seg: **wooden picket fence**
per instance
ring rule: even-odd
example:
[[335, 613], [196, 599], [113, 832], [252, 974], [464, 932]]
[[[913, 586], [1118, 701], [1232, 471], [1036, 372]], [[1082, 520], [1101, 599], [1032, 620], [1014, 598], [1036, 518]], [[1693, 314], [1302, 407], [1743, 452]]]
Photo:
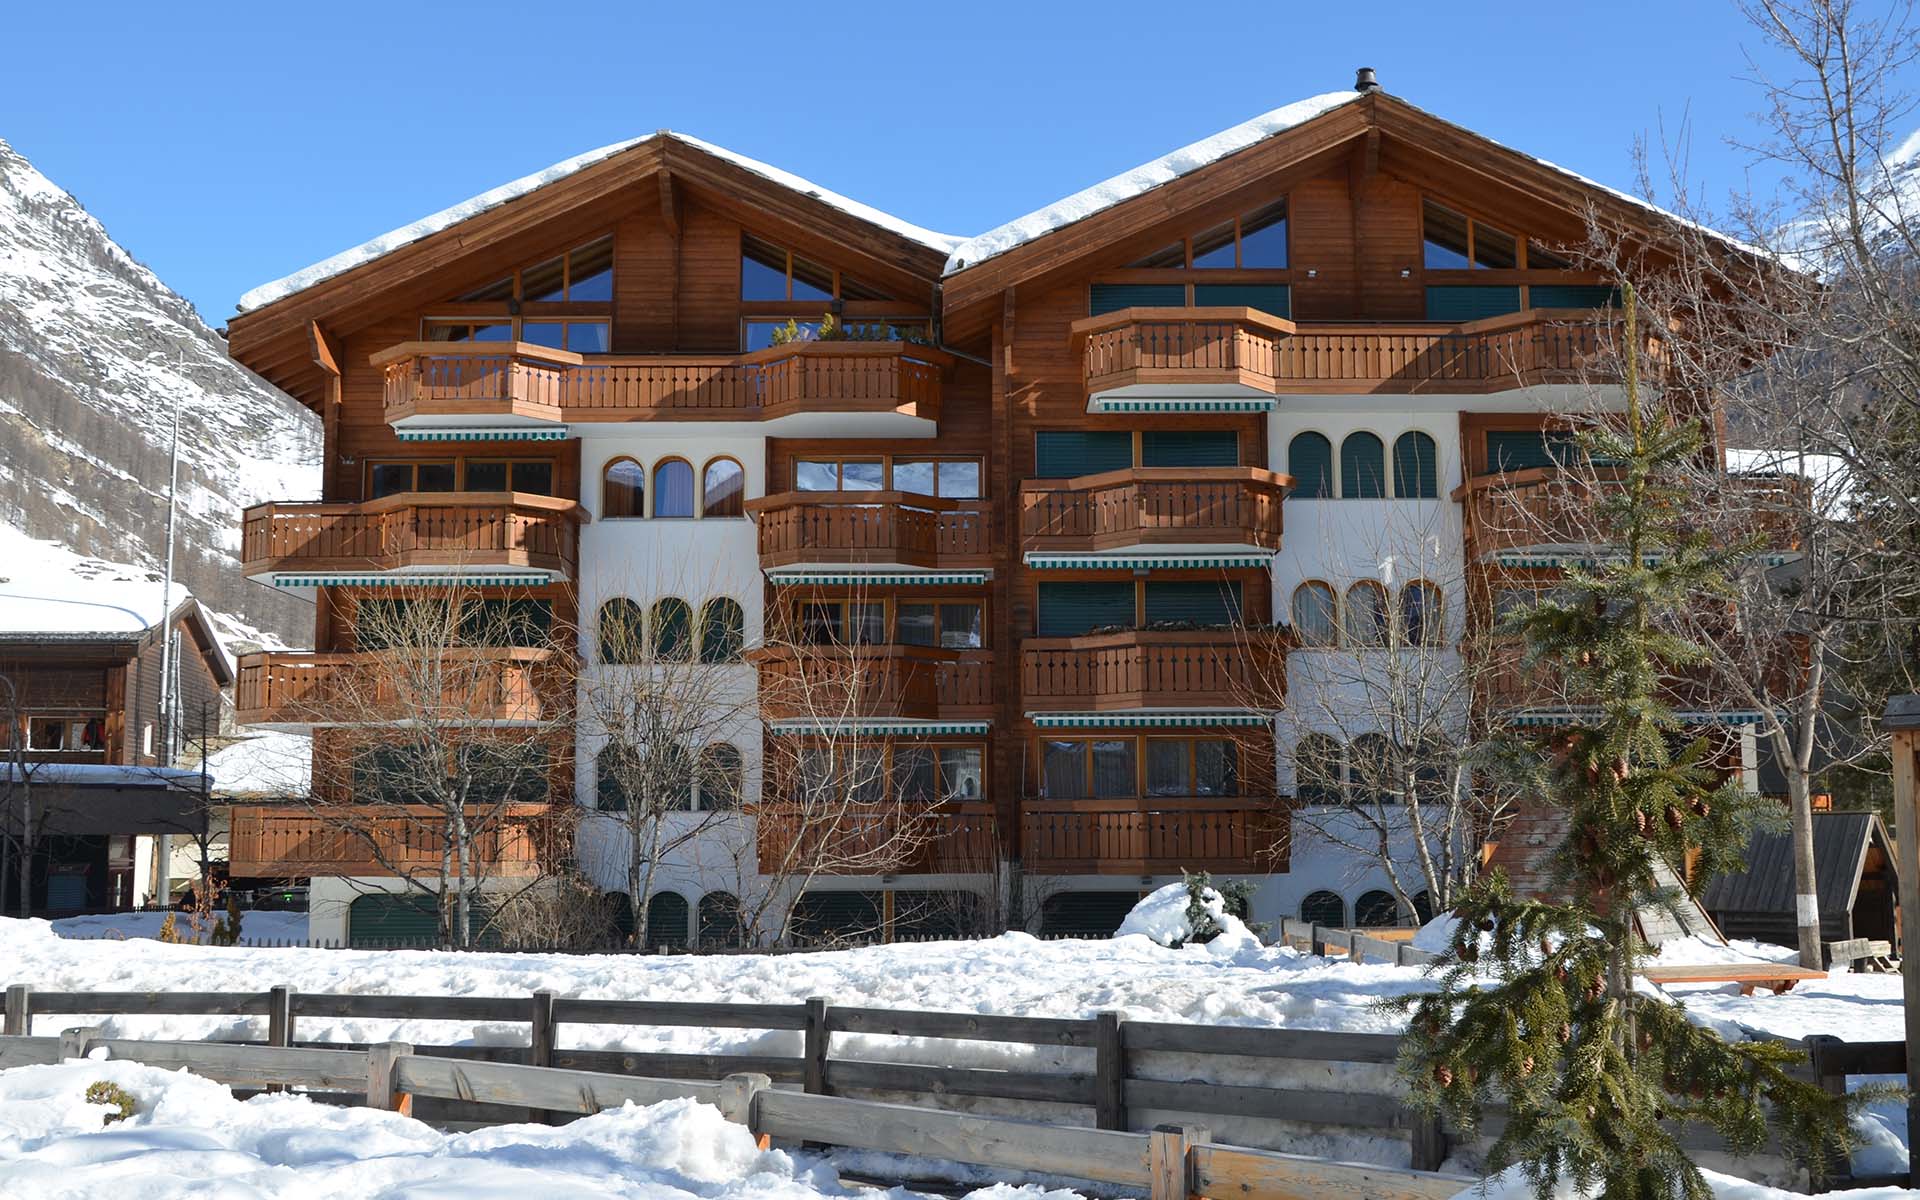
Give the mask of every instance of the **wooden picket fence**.
[[97, 1028], [76, 1027], [53, 1037], [0, 1035], [0, 1068], [59, 1062], [104, 1046], [112, 1058], [189, 1071], [233, 1086], [302, 1088], [362, 1096], [369, 1106], [410, 1113], [415, 1096], [536, 1108], [550, 1113], [589, 1114], [630, 1101], [644, 1105], [682, 1097], [710, 1103], [765, 1144], [776, 1139], [934, 1158], [1004, 1170], [1037, 1172], [1143, 1189], [1155, 1200], [1213, 1196], [1292, 1197], [1363, 1196], [1402, 1200], [1440, 1200], [1472, 1186], [1474, 1180], [1431, 1172], [1332, 1162], [1270, 1151], [1214, 1144], [1204, 1126], [1159, 1126], [1145, 1133], [1055, 1125], [775, 1088], [765, 1073], [743, 1072], [703, 1081], [642, 1077], [523, 1064], [465, 1061], [416, 1054], [407, 1043], [386, 1042], [355, 1050], [228, 1043], [148, 1041], [102, 1038]]

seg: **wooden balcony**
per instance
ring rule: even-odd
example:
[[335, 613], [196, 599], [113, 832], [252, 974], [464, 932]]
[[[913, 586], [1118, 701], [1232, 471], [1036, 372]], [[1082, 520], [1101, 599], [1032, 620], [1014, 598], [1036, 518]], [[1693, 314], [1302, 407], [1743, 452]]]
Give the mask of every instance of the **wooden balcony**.
[[776, 422], [781, 436], [911, 436], [927, 433], [939, 418], [943, 377], [954, 360], [932, 346], [907, 342], [818, 341], [794, 343], [736, 355], [589, 356], [517, 343], [404, 342], [372, 356], [372, 364], [385, 370], [385, 420], [400, 430], [482, 426], [506, 428], [576, 422], [694, 421]]
[[1090, 411], [1128, 411], [1128, 402], [1200, 398], [1229, 402], [1231, 407], [1246, 407], [1249, 400], [1269, 409], [1281, 375], [1284, 344], [1294, 331], [1294, 323], [1250, 308], [1130, 308], [1074, 322], [1070, 330], [1082, 356]]
[[514, 580], [536, 585], [575, 577], [579, 526], [586, 518], [583, 508], [572, 500], [516, 493], [408, 493], [360, 503], [265, 503], [248, 508], [243, 516], [242, 567], [247, 577], [288, 587], [379, 578], [427, 577]]
[[982, 803], [944, 803], [911, 812], [903, 805], [881, 804], [868, 814], [842, 810], [808, 815], [807, 806], [791, 806], [775, 802], [755, 809], [757, 845], [761, 873], [776, 876], [791, 875], [794, 862], [830, 863], [833, 876], [894, 874], [977, 873], [992, 870], [999, 857], [993, 806]]
[[1248, 631], [1131, 631], [1063, 638], [1030, 638], [1022, 643], [1022, 699], [1026, 712], [1105, 712], [1138, 709], [1278, 709], [1284, 701], [1286, 684], [1285, 644], [1278, 634]]
[[747, 657], [759, 667], [762, 712], [765, 719], [830, 725], [869, 720], [937, 721], [991, 716], [992, 710], [992, 657], [988, 652], [901, 645], [866, 646], [780, 646], [751, 651]]
[[[1549, 663], [1526, 664], [1524, 643], [1516, 636], [1497, 636], [1470, 652], [1481, 659], [1472, 668], [1476, 703], [1491, 716], [1507, 718], [1526, 715], [1536, 716], [1597, 707], [1599, 698], [1572, 690], [1562, 670]], [[1660, 702], [1698, 724], [1706, 721], [1704, 715], [1749, 712], [1747, 702], [1717, 685], [1711, 670], [1705, 666], [1683, 668], [1665, 677], [1659, 689]], [[1763, 666], [1765, 694], [1777, 699], [1795, 694], [1804, 683], [1807, 669], [1807, 645], [1804, 637], [1783, 638]]]
[[466, 725], [532, 725], [559, 718], [570, 686], [562, 664], [552, 650], [529, 648], [440, 648], [352, 653], [255, 653], [240, 658], [235, 688], [235, 723], [293, 730], [338, 726], [377, 725], [410, 720]]
[[1021, 496], [1023, 545], [1027, 551], [1104, 552], [1141, 548], [1237, 548], [1248, 551], [1277, 552], [1281, 544], [1284, 497], [1293, 485], [1292, 477], [1253, 467], [1167, 467], [1125, 469], [1068, 479], [1025, 481]]
[[[1466, 560], [1479, 564], [1510, 557], [1548, 559], [1590, 553], [1607, 549], [1601, 504], [1622, 485], [1620, 473], [1604, 468], [1577, 471], [1554, 468], [1533, 468], [1471, 478], [1452, 493], [1463, 504]], [[1725, 483], [1732, 493], [1720, 514], [1701, 513], [1702, 521], [1724, 514], [1735, 527], [1726, 532], [1730, 539], [1759, 534], [1768, 550], [1786, 555], [1800, 549], [1800, 517], [1812, 502], [1808, 482], [1793, 476], [1727, 476]]]
[[[1209, 401], [1232, 408], [1269, 408], [1278, 394], [1485, 394], [1538, 385], [1612, 381], [1621, 327], [1617, 319], [1586, 309], [1535, 309], [1458, 324], [1422, 322], [1297, 323], [1247, 308], [1131, 308], [1074, 323], [1071, 336], [1081, 355], [1090, 411], [1129, 411], [1167, 401], [1202, 411]], [[1661, 351], [1658, 338], [1649, 338], [1643, 350], [1649, 370], [1657, 368]]]
[[788, 492], [749, 501], [746, 508], [757, 520], [762, 568], [779, 568], [851, 566], [867, 570], [891, 567], [917, 571], [964, 568], [985, 569], [991, 565], [991, 511], [986, 501], [962, 501], [898, 492]]
[[1287, 811], [1275, 802], [1253, 798], [1239, 799], [1210, 797], [1082, 800], [1027, 799], [1021, 804], [1021, 852], [1023, 869], [1034, 874], [1089, 874], [1118, 875], [1175, 874], [1182, 870], [1244, 873], [1286, 870]]
[[[285, 806], [235, 806], [231, 811], [229, 871], [234, 878], [293, 878], [323, 876], [393, 877], [399, 875], [435, 876], [446, 844], [437, 810], [429, 806], [345, 805]], [[471, 843], [480, 869], [489, 877], [539, 874], [543, 861], [552, 861], [541, 849], [551, 850], [553, 806], [545, 804], [512, 804], [503, 809], [474, 807], [469, 819], [487, 826]]]

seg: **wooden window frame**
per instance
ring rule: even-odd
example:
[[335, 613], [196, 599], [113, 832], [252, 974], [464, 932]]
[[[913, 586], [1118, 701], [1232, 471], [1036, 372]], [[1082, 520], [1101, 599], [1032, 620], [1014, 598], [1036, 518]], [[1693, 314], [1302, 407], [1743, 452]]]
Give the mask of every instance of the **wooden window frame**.
[[[881, 804], [901, 803], [895, 793], [895, 751], [904, 748], [932, 750], [936, 775], [936, 788], [940, 785], [938, 752], [942, 749], [971, 749], [979, 752], [981, 764], [981, 795], [957, 802], [975, 804], [992, 803], [992, 758], [988, 743], [984, 740], [961, 737], [938, 737], [862, 742], [856, 740], [848, 751], [856, 760], [862, 747], [879, 750], [881, 754], [881, 777], [883, 781]], [[788, 781], [777, 781], [771, 792], [781, 797], [788, 789]], [[801, 739], [800, 751], [821, 745], [816, 739]], [[930, 809], [949, 802], [941, 799], [934, 802]], [[797, 753], [789, 763], [796, 761]]]
[[854, 604], [879, 606], [882, 611], [882, 632], [887, 640], [872, 643], [860, 642], [854, 645], [911, 646], [918, 648], [941, 649], [939, 645], [923, 646], [919, 643], [906, 643], [899, 640], [898, 609], [901, 604], [927, 604], [935, 607], [938, 621], [938, 608], [944, 605], [967, 606], [979, 609], [982, 638], [981, 647], [953, 650], [952, 653], [963, 654], [987, 650], [991, 632], [989, 605], [987, 599], [940, 593], [923, 596], [891, 594], [879, 596], [802, 596], [786, 601], [783, 617], [795, 632], [795, 642], [802, 627], [804, 611], [810, 607], [832, 607], [839, 610], [838, 624], [843, 633], [849, 628], [849, 607]]
[[[1290, 190], [1246, 212], [1237, 212], [1232, 216], [1234, 265], [1230, 267], [1195, 267], [1193, 250], [1194, 232], [1159, 244], [1164, 249], [1176, 241], [1182, 246], [1182, 265], [1173, 267], [1146, 267], [1128, 266], [1095, 274], [1091, 283], [1187, 283], [1185, 306], [1193, 306], [1192, 286], [1197, 283], [1261, 283], [1292, 284], [1295, 254], [1293, 243], [1295, 228]], [[1282, 199], [1287, 203], [1287, 268], [1250, 268], [1243, 266], [1243, 223], [1248, 217]], [[1225, 223], [1216, 221], [1199, 231], [1206, 232]]]
[[[111, 748], [108, 733], [108, 713], [106, 709], [41, 707], [27, 710], [20, 715], [20, 728], [24, 735], [24, 751], [27, 755], [40, 754], [81, 754], [106, 756]], [[101, 746], [97, 749], [66, 744], [66, 736], [76, 724], [83, 726], [91, 721], [99, 721], [101, 728]], [[55, 748], [36, 747], [31, 743], [34, 723], [56, 721], [62, 725], [62, 746]], [[80, 734], [84, 740], [84, 727]]]
[[[890, 454], [886, 457], [885, 476], [890, 490], [898, 491], [904, 494], [925, 495], [935, 499], [980, 500], [985, 498], [986, 484], [986, 468], [983, 458], [977, 455], [950, 455]], [[939, 490], [942, 467], [949, 465], [970, 464], [977, 468], [980, 485], [977, 495], [969, 497], [942, 497]], [[898, 486], [895, 476], [897, 465], [902, 462], [909, 463], [925, 462], [932, 465], [934, 472], [934, 491], [930, 493], [908, 492]]]
[[[1158, 734], [1147, 732], [1141, 735], [1142, 746], [1139, 752], [1141, 796], [1143, 800], [1155, 799], [1146, 792], [1149, 785], [1149, 749], [1153, 743], [1176, 743], [1184, 746], [1186, 751], [1187, 783], [1186, 789], [1174, 796], [1161, 798], [1201, 798], [1238, 799], [1244, 796], [1241, 777], [1240, 742], [1229, 736], [1210, 736], [1190, 733], [1174, 734]], [[1220, 743], [1233, 748], [1235, 791], [1204, 796], [1198, 790], [1198, 746], [1202, 743]]]
[[[701, 466], [697, 480], [696, 508], [695, 517], [699, 519], [747, 519], [745, 507], [747, 475], [743, 464], [732, 454], [715, 454]], [[708, 512], [709, 505], [707, 493], [709, 472], [717, 465], [724, 462], [733, 465], [740, 473], [740, 489], [738, 497], [739, 513], [713, 515]]]
[[[804, 494], [808, 491], [799, 487], [799, 464], [806, 463], [823, 465], [831, 463], [835, 466], [836, 491], [845, 492], [845, 467], [850, 464], [874, 463], [881, 467], [882, 484], [881, 491], [902, 491], [895, 484], [894, 471], [896, 462], [930, 462], [935, 464], [935, 486], [937, 490], [940, 466], [949, 463], [971, 463], [979, 469], [981, 495], [974, 497], [946, 497], [959, 502], [985, 500], [988, 489], [987, 463], [982, 455], [952, 455], [916, 453], [840, 454], [812, 454], [796, 453], [786, 460], [789, 490]], [[908, 493], [941, 500], [937, 493]], [[1138, 459], [1136, 438], [1136, 464]]]
[[[618, 455], [602, 464], [600, 471], [600, 520], [646, 520], [651, 502], [652, 482], [650, 473], [645, 465], [632, 455]], [[641, 477], [640, 513], [612, 515], [608, 513], [607, 486], [612, 469], [622, 464], [632, 464], [638, 471]]]
[[[614, 229], [609, 228], [570, 245], [554, 254], [545, 255], [514, 267], [505, 277], [511, 281], [511, 295], [509, 300], [456, 300], [448, 303], [459, 307], [500, 305], [503, 309], [510, 303], [539, 306], [556, 305], [605, 305], [610, 309], [613, 301], [575, 301], [570, 298], [572, 284], [571, 259], [574, 254], [602, 241], [610, 242], [611, 250], [608, 271], [613, 272], [617, 283], [619, 243]], [[529, 301], [524, 296], [524, 273], [555, 258], [561, 261], [562, 301]]]
[[[1044, 788], [1047, 743], [1075, 743], [1081, 746], [1083, 776], [1090, 786], [1094, 777], [1093, 749], [1094, 743], [1131, 742], [1134, 747], [1134, 774], [1132, 795], [1118, 797], [1102, 797], [1091, 795], [1044, 798], [1056, 801], [1087, 800], [1132, 800], [1150, 804], [1157, 800], [1194, 799], [1244, 800], [1251, 796], [1245, 786], [1245, 771], [1248, 766], [1241, 751], [1242, 742], [1231, 734], [1183, 733], [1157, 733], [1147, 730], [1116, 730], [1097, 732], [1062, 730], [1037, 730], [1032, 739], [1033, 778]], [[1176, 742], [1186, 745], [1188, 789], [1180, 795], [1156, 797], [1148, 793], [1148, 745], [1153, 742]], [[1235, 746], [1237, 791], [1229, 795], [1203, 797], [1197, 794], [1197, 744], [1201, 742], [1220, 742]]]
[[467, 466], [469, 462], [490, 463], [504, 463], [508, 465], [508, 493], [517, 494], [512, 487], [514, 466], [523, 463], [546, 464], [554, 480], [559, 478], [560, 464], [556, 458], [519, 456], [503, 457], [483, 454], [416, 458], [378, 457], [365, 460], [362, 470], [362, 495], [373, 499], [374, 470], [381, 467], [405, 466], [413, 471], [413, 486], [403, 491], [388, 495], [420, 494], [437, 495], [451, 494], [439, 491], [420, 493], [418, 487], [418, 468], [428, 465], [450, 464], [454, 467], [455, 483], [451, 493], [468, 493]]

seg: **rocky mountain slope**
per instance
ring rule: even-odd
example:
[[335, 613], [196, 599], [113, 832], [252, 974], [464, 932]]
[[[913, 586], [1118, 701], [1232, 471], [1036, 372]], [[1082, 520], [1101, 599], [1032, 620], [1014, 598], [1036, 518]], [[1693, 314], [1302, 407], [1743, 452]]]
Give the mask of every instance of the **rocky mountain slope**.
[[304, 602], [242, 579], [237, 562], [240, 509], [261, 499], [317, 497], [320, 438], [318, 420], [291, 399], [228, 358], [223, 343], [191, 306], [121, 248], [79, 204], [0, 139], [0, 522], [87, 556], [157, 568], [164, 556], [171, 408], [179, 399], [181, 459], [176, 555], [176, 575], [206, 606], [297, 645], [311, 644], [312, 609]]

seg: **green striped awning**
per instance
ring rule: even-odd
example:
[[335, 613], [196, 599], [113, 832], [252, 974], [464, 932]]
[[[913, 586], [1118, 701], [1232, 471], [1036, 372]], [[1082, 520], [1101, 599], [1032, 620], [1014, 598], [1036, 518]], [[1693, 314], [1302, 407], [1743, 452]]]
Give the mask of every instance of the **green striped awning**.
[[1029, 551], [1022, 559], [1029, 568], [1061, 570], [1123, 570], [1264, 568], [1270, 565], [1276, 551], [1142, 555], [1054, 553]]
[[1131, 398], [1096, 395], [1089, 399], [1088, 413], [1144, 414], [1167, 413], [1265, 413], [1275, 411], [1277, 400], [1270, 396], [1223, 398], [1177, 398], [1173, 397]]
[[799, 720], [772, 723], [768, 731], [777, 736], [835, 735], [932, 737], [941, 736], [982, 736], [988, 732], [991, 723], [987, 720], [967, 721], [922, 721], [872, 718], [840, 721]]
[[899, 586], [929, 585], [934, 586], [972, 586], [986, 583], [991, 577], [991, 570], [965, 571], [884, 572], [876, 571], [865, 572], [785, 570], [767, 572], [768, 581], [776, 585], [855, 586], [872, 585]]
[[[1500, 552], [1487, 557], [1490, 562], [1503, 568], [1550, 569], [1572, 566], [1591, 568], [1621, 561], [1622, 555], [1596, 555], [1592, 551], [1570, 549], [1528, 552]], [[1769, 551], [1750, 556], [1762, 566], [1775, 567], [1796, 561], [1800, 558], [1799, 552], [1777, 552]], [[1656, 552], [1645, 555], [1643, 561], [1645, 566], [1657, 566], [1664, 560], [1665, 554]]]
[[1272, 714], [1250, 709], [1219, 709], [1213, 710], [1107, 712], [1035, 712], [1026, 714], [1037, 728], [1185, 728], [1207, 726], [1259, 726], [1271, 723]]
[[[1601, 716], [1600, 710], [1593, 708], [1522, 709], [1503, 717], [1508, 724], [1519, 727], [1553, 727], [1593, 721]], [[1675, 711], [1673, 715], [1678, 722], [1685, 725], [1701, 725], [1746, 726], [1759, 724], [1765, 717], [1764, 713], [1751, 709], [1729, 709], [1725, 710], [1693, 710]]]
[[360, 586], [365, 587], [408, 586], [517, 587], [546, 585], [555, 577], [545, 572], [524, 573], [408, 573], [378, 574], [348, 573], [297, 575], [273, 575], [270, 580], [273, 586], [285, 588]]
[[570, 437], [569, 427], [563, 423], [537, 426], [471, 427], [396, 427], [394, 431], [397, 438], [404, 442], [460, 442], [471, 441], [526, 442], [561, 441]]

